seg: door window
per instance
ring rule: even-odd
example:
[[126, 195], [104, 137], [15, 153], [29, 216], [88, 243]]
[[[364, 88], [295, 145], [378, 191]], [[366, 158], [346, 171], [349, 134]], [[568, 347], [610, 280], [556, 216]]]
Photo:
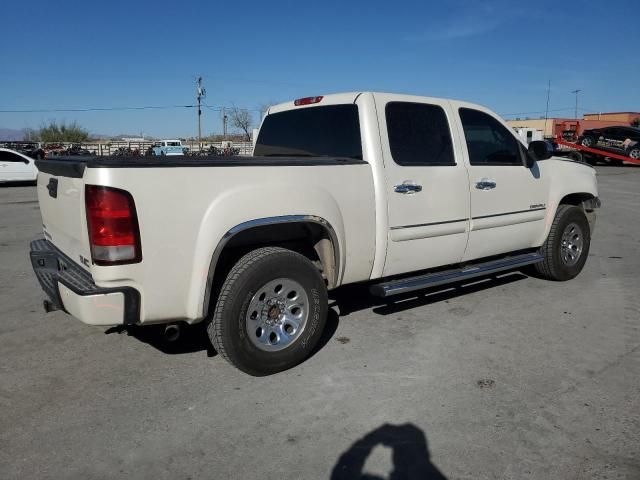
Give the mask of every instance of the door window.
[[459, 112], [464, 132], [471, 165], [523, 165], [522, 151], [520, 142], [512, 135], [510, 131], [494, 118], [486, 113], [467, 108], [461, 108]]
[[451, 135], [448, 121], [444, 110], [439, 106], [419, 103], [405, 102], [389, 102], [386, 106], [385, 113], [391, 154], [393, 159], [398, 165], [407, 166], [428, 166], [455, 165]]

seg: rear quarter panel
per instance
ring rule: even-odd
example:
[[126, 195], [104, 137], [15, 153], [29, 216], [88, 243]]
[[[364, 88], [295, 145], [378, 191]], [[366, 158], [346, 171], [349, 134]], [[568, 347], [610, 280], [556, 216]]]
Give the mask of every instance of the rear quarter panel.
[[343, 283], [368, 279], [371, 273], [375, 244], [375, 208], [372, 175], [368, 165], [224, 167], [124, 168], [87, 168], [84, 183], [112, 186], [130, 191], [134, 199], [139, 220], [143, 261], [138, 264], [106, 267], [92, 266], [92, 275], [99, 286], [134, 286], [140, 291], [142, 299], [141, 315], [145, 323], [161, 322], [170, 319], [182, 319], [192, 322], [202, 319], [206, 281], [212, 254], [227, 231], [244, 222], [255, 219], [288, 215], [315, 215], [329, 222], [337, 234], [341, 255], [340, 270]]

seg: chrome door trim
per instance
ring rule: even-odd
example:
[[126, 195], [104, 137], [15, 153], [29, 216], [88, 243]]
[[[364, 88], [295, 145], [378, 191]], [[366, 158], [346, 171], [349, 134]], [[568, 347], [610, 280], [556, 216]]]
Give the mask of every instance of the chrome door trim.
[[470, 219], [466, 218], [464, 219], [450, 220], [438, 222], [425, 223], [421, 224], [406, 225], [400, 226], [390, 227], [391, 230], [411, 228], [418, 227], [431, 226], [447, 224], [461, 222], [465, 222], [469, 220]]
[[535, 208], [523, 210], [514, 211], [502, 213], [493, 214], [474, 217], [471, 218], [474, 220], [488, 218], [492, 217], [496, 217], [515, 214], [530, 212], [545, 210], [546, 210], [546, 207], [541, 207], [539, 208]]

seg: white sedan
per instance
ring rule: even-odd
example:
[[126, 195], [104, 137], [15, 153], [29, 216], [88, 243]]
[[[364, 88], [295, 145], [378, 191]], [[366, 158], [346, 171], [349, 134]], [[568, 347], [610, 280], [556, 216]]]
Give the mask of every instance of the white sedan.
[[35, 181], [37, 176], [38, 171], [35, 165], [35, 160], [21, 153], [5, 148], [0, 148], [0, 183], [5, 182]]

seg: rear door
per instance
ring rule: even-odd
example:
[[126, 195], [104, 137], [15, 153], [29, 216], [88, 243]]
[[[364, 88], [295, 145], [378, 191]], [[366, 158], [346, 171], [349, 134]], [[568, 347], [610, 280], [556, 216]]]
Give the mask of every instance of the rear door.
[[468, 238], [469, 198], [467, 171], [461, 158], [461, 146], [451, 127], [449, 101], [429, 98], [376, 94], [375, 99], [379, 118], [388, 204], [388, 246], [383, 275], [391, 275], [459, 262], [463, 255]]
[[471, 213], [469, 240], [463, 260], [470, 260], [538, 246], [532, 243], [543, 234], [548, 194], [548, 182], [536, 164], [530, 169], [525, 166], [526, 150], [513, 131], [487, 111], [462, 105], [457, 109], [467, 152]]

